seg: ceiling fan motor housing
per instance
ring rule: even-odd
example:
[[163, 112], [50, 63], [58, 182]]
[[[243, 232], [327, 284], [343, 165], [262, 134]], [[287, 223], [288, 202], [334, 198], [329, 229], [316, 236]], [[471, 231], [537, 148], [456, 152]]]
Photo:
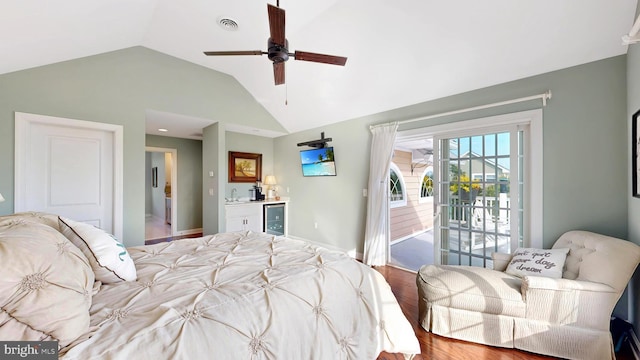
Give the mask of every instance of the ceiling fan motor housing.
[[277, 63], [280, 62], [284, 62], [289, 59], [288, 46], [288, 40], [285, 40], [285, 44], [284, 46], [274, 43], [271, 38], [269, 38], [267, 48], [268, 58], [272, 61]]

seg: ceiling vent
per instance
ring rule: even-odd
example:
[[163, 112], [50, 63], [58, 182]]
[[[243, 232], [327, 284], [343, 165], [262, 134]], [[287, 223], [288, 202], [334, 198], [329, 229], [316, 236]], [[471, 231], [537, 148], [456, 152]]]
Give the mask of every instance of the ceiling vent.
[[218, 19], [218, 24], [224, 29], [228, 31], [234, 31], [238, 30], [238, 24], [235, 20], [228, 18], [223, 18], [225, 17]]

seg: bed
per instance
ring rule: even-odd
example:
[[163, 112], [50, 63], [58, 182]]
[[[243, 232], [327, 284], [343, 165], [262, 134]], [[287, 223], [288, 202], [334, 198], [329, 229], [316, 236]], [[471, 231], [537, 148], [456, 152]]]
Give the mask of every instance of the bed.
[[0, 340], [57, 340], [61, 359], [194, 359], [205, 358], [228, 359], [376, 359], [381, 351], [405, 354], [406, 359], [421, 352], [412, 327], [404, 316], [385, 279], [377, 272], [342, 253], [311, 245], [304, 241], [252, 232], [225, 233], [146, 246], [124, 248], [118, 241], [98, 229], [50, 214], [23, 213], [0, 217], [0, 304]]

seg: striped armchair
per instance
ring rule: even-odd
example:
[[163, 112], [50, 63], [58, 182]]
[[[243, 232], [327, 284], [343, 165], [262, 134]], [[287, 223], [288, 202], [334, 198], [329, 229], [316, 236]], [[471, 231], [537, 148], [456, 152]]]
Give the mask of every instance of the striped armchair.
[[516, 348], [536, 353], [571, 359], [615, 359], [609, 326], [611, 313], [640, 261], [640, 247], [631, 242], [585, 231], [571, 231], [561, 235], [552, 248], [570, 248], [564, 265], [562, 279], [534, 276], [516, 277], [503, 272], [511, 258], [509, 254], [494, 254], [494, 269], [466, 266], [424, 265], [417, 274], [419, 298], [419, 322], [424, 329], [443, 336], [500, 347]]

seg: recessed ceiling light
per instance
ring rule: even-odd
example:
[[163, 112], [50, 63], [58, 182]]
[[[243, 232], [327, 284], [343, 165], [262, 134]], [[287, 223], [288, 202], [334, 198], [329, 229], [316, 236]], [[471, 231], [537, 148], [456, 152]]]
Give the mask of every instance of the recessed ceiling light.
[[168, 132], [168, 129], [163, 128], [159, 128], [158, 131], [163, 132]]
[[234, 31], [238, 30], [239, 25], [236, 21], [230, 18], [224, 17], [222, 17], [218, 19], [218, 25], [222, 27], [224, 29], [228, 31]]

